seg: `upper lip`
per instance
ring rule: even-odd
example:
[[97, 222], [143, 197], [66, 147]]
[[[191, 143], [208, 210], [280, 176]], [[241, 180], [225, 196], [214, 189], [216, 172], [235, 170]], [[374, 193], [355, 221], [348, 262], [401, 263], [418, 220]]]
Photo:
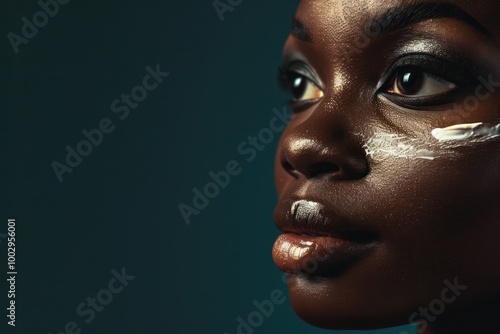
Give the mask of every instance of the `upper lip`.
[[329, 209], [318, 201], [301, 198], [286, 198], [288, 199], [280, 200], [274, 211], [274, 221], [276, 225], [282, 232], [315, 236], [323, 236], [337, 238], [354, 241], [365, 242], [376, 240], [376, 235], [374, 232], [361, 230], [353, 224], [347, 218], [343, 217]]

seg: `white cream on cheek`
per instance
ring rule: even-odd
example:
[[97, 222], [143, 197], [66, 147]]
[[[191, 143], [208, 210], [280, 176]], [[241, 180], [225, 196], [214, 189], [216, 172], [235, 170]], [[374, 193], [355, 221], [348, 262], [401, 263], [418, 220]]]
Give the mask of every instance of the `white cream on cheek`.
[[460, 124], [442, 128], [437, 128], [432, 130], [432, 136], [442, 143], [452, 142], [455, 144], [461, 144], [465, 145], [469, 143], [478, 142], [482, 142], [496, 138], [500, 136], [500, 124], [494, 125], [490, 125], [481, 122], [477, 123]]
[[392, 157], [408, 159], [419, 159], [432, 160], [443, 157], [452, 158], [458, 154], [453, 149], [460, 147], [488, 141], [495, 139], [500, 139], [500, 124], [494, 125], [480, 122], [476, 123], [459, 124], [443, 128], [436, 128], [431, 131], [432, 136], [437, 140], [433, 143], [421, 139], [404, 135], [389, 133], [381, 131], [377, 132], [368, 139], [363, 147], [366, 153], [366, 155], [376, 160], [381, 160]]
[[426, 143], [416, 138], [411, 138], [407, 136], [382, 132], [378, 132], [368, 139], [363, 147], [367, 155], [376, 160], [380, 160], [386, 158], [393, 157], [409, 159], [420, 159], [433, 160], [436, 155], [427, 147]]

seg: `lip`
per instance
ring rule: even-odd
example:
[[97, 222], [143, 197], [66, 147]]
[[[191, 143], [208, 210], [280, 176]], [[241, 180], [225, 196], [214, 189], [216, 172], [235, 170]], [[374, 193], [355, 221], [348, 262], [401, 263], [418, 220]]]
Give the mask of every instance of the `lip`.
[[274, 211], [275, 224], [284, 233], [278, 237], [273, 247], [273, 259], [278, 268], [287, 273], [302, 274], [313, 276], [325, 276], [329, 277], [338, 276], [352, 265], [370, 253], [377, 246], [378, 242], [374, 233], [360, 230], [341, 217], [327, 210], [321, 203], [302, 199], [298, 200], [289, 199], [280, 202]]

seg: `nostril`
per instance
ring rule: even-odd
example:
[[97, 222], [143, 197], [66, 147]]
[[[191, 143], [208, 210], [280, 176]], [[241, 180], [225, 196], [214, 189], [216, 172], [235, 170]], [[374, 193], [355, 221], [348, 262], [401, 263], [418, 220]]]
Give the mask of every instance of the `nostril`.
[[309, 173], [309, 177], [316, 177], [325, 174], [331, 174], [336, 173], [340, 171], [340, 167], [337, 164], [328, 162], [321, 162], [313, 164], [310, 168]]

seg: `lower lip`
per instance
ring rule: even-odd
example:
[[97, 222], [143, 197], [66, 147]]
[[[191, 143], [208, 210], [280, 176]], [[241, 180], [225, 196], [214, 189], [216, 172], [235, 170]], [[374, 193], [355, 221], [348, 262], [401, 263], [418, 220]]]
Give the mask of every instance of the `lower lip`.
[[375, 247], [375, 242], [367, 243], [360, 243], [334, 237], [320, 236], [305, 236], [291, 233], [287, 233], [279, 236], [273, 247], [273, 257], [274, 261], [280, 270], [290, 273], [311, 275], [312, 276], [337, 276], [346, 270], [353, 264], [369, 253]]

